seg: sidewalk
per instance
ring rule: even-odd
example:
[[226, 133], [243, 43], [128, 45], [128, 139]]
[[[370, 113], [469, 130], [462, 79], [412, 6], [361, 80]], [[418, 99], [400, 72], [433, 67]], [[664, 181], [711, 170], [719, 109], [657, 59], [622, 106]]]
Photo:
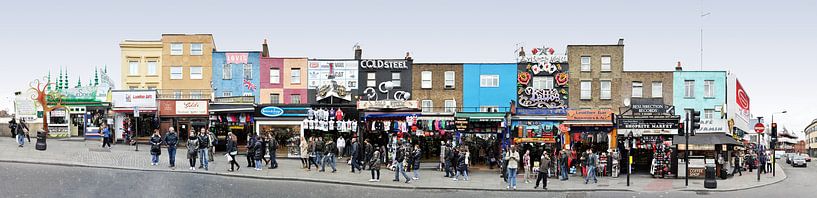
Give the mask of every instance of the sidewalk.
[[[385, 168], [381, 169], [381, 182], [367, 182], [371, 177], [370, 171], [365, 170], [361, 173], [350, 173], [350, 166], [345, 163], [348, 158], [338, 160], [338, 173], [331, 173], [331, 168], [327, 166], [327, 172], [309, 171], [301, 168], [300, 160], [278, 158], [279, 168], [259, 171], [246, 167], [247, 163], [245, 156], [237, 156], [237, 162], [243, 166], [238, 172], [228, 172], [229, 165], [222, 152], [215, 156], [215, 162], [210, 162], [210, 171], [196, 170], [195, 173], [253, 178], [316, 182], [350, 185], [360, 185], [389, 188], [490, 190], [494, 191], [505, 190], [506, 185], [499, 176], [498, 172], [474, 172], [469, 181], [455, 181], [442, 177], [445, 173], [432, 170], [420, 169], [420, 179], [409, 184], [393, 182], [395, 173]], [[194, 172], [187, 169], [189, 165], [186, 156], [186, 149], [178, 148], [175, 170], [168, 169], [169, 164], [167, 152], [163, 148], [159, 166], [150, 166], [149, 147], [141, 145], [138, 152], [134, 151], [134, 147], [121, 144], [114, 145], [112, 149], [102, 149], [98, 141], [77, 142], [73, 141], [49, 140], [47, 151], [36, 151], [32, 144], [26, 144], [24, 148], [18, 148], [13, 138], [3, 137], [0, 140], [0, 162], [6, 162], [65, 165], [149, 171]], [[688, 188], [684, 186], [684, 179], [655, 179], [648, 175], [631, 175], [630, 186], [626, 186], [626, 175], [622, 175], [618, 178], [600, 177], [598, 183], [584, 184], [583, 178], [572, 175], [568, 181], [560, 181], [554, 178], [549, 178], [548, 191], [728, 191], [732, 191], [753, 188], [772, 184], [782, 181], [788, 176], [778, 164], [776, 177], [771, 177], [771, 174], [762, 175], [759, 183], [756, 173], [744, 172], [743, 176], [732, 177], [726, 180], [718, 180], [718, 189], [704, 189], [702, 179], [690, 179]], [[525, 184], [521, 174], [518, 178], [518, 190], [532, 191], [534, 183]]]

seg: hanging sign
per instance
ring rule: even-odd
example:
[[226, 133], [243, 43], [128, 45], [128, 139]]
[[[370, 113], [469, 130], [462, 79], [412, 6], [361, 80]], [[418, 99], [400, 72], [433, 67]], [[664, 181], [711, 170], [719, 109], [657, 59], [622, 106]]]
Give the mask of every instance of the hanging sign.
[[260, 113], [265, 116], [268, 117], [276, 117], [281, 116], [284, 112], [284, 110], [278, 107], [273, 106], [269, 106], [261, 109]]
[[419, 105], [418, 101], [410, 100], [404, 100], [400, 101], [394, 100], [381, 100], [379, 101], [358, 101], [357, 108], [360, 109], [418, 109]]
[[611, 120], [611, 116], [612, 112], [611, 110], [568, 110], [567, 115], [567, 120]]
[[623, 119], [618, 119], [619, 122], [617, 126], [621, 129], [677, 129], [679, 124], [679, 119], [627, 119], [621, 118]]

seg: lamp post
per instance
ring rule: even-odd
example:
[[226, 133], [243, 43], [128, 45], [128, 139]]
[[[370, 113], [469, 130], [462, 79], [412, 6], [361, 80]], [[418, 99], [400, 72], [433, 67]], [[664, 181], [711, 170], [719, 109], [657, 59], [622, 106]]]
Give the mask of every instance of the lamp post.
[[[762, 155], [761, 151], [762, 151], [761, 147], [762, 147], [760, 143], [761, 143], [761, 134], [763, 133], [757, 133], [757, 137], [756, 151], [758, 154], [758, 156]], [[761, 174], [761, 172], [758, 168], [757, 175], [757, 181], [760, 181]], [[759, 117], [761, 116], [757, 117], [758, 123], [761, 123], [762, 125], [762, 121], [763, 117]], [[763, 164], [762, 162], [757, 164], [762, 165], [766, 166], [764, 164], [764, 163]], [[765, 170], [766, 167], [761, 167], [759, 168], [763, 168]], [[762, 132], [761, 130], [760, 132]]]
[[[775, 177], [776, 173], [776, 156], [775, 158], [776, 152], [776, 148], [774, 148], [776, 145], [776, 137], [773, 136], [770, 144], [772, 148], [772, 167], [773, 177]], [[788, 112], [784, 110], [784, 111], [773, 113], [772, 112], [771, 118], [772, 124], [774, 124], [774, 115], [777, 114], [784, 114]]]

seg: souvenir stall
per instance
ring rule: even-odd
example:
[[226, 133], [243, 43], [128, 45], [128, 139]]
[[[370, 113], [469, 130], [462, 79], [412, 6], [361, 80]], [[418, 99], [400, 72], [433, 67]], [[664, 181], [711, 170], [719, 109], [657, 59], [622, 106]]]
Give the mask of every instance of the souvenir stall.
[[424, 114], [418, 117], [415, 125], [410, 130], [413, 137], [421, 142], [420, 146], [423, 151], [423, 160], [430, 160], [439, 161], [440, 149], [443, 141], [451, 141], [455, 131], [455, 124], [453, 114], [445, 115], [429, 115], [426, 113], [422, 113]]
[[[274, 105], [258, 105], [254, 116], [255, 122], [255, 126], [254, 130], [257, 135], [274, 135], [279, 142], [279, 149], [276, 151], [280, 153], [286, 152], [287, 157], [292, 158], [298, 158], [301, 156], [300, 149], [300, 139], [304, 136], [305, 130], [308, 126], [305, 121], [307, 118], [309, 106], [304, 104], [297, 104], [291, 105], [278, 104]], [[312, 127], [317, 126], [313, 124]]]
[[500, 146], [505, 138], [503, 135], [505, 131], [506, 121], [504, 112], [458, 112], [455, 116], [455, 121], [457, 130], [453, 137], [455, 146], [465, 146], [473, 153], [484, 153], [487, 155], [471, 155], [471, 165], [481, 165], [486, 166], [490, 163], [497, 163], [498, 156], [501, 152]]
[[593, 149], [594, 152], [604, 152], [614, 147], [614, 143], [616, 138], [615, 132], [612, 122], [612, 111], [608, 110], [568, 110], [567, 118], [564, 124], [568, 127], [569, 135], [565, 136], [565, 144], [566, 148], [580, 152], [584, 152], [588, 149]]
[[246, 134], [253, 132], [254, 130], [255, 114], [255, 105], [253, 104], [254, 98], [252, 97], [238, 96], [240, 97], [229, 97], [215, 98], [214, 102], [209, 104], [209, 112], [210, 132], [216, 136], [217, 140], [216, 149], [221, 150], [225, 148], [226, 144], [226, 139], [229, 132], [233, 132], [238, 138], [240, 143], [246, 141]]

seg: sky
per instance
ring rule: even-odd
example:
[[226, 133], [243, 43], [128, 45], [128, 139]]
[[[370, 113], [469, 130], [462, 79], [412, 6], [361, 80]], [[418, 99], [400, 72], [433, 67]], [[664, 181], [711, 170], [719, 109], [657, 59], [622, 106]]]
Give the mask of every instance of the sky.
[[[677, 61], [681, 61], [686, 70], [722, 70], [734, 72], [750, 97], [752, 114], [769, 118], [772, 112], [789, 111], [775, 116], [775, 121], [794, 131], [801, 131], [817, 116], [816, 95], [809, 86], [817, 84], [813, 59], [817, 42], [817, 1], [743, 1], [727, 0], [711, 1], [481, 1], [426, 1], [217, 1], [213, 0], [177, 1], [142, 0], [138, 1], [25, 1], [3, 2], [0, 11], [0, 67], [9, 72], [0, 72], [0, 109], [10, 109], [12, 92], [26, 89], [31, 80], [44, 77], [50, 69], [54, 76], [61, 66], [70, 70], [72, 85], [79, 76], [86, 84], [96, 66], [106, 66], [114, 81], [119, 82], [120, 53], [118, 43], [125, 39], [160, 39], [161, 33], [213, 33], [218, 50], [259, 50], [263, 39], [269, 39], [271, 55], [276, 56], [335, 58], [352, 58], [354, 43], [360, 43], [364, 50], [364, 58], [387, 58], [402, 57], [410, 51], [416, 62], [514, 62], [516, 45], [521, 44], [527, 48], [549, 46], [563, 52], [568, 44], [615, 44], [619, 38], [625, 38], [625, 70], [672, 70]], [[701, 65], [701, 29], [703, 29], [703, 65]]]

